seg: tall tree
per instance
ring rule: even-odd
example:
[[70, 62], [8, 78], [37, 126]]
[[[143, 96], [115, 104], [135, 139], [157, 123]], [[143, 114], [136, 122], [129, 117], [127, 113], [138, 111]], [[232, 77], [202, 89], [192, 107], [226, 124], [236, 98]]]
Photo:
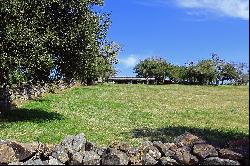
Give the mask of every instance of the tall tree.
[[164, 80], [169, 74], [166, 69], [169, 64], [163, 59], [161, 58], [150, 58], [143, 60], [138, 63], [134, 68], [135, 73], [137, 73], [137, 76], [140, 77], [150, 78], [155, 78], [157, 83], [163, 83]]
[[[103, 13], [98, 13], [93, 10], [93, 6], [97, 5], [99, 6], [103, 5], [103, 0], [14, 0], [1, 0], [0, 11], [0, 85], [6, 95], [8, 87], [12, 85], [12, 81], [21, 78], [33, 83], [38, 82], [45, 82], [50, 80], [51, 73], [57, 74], [57, 78], [63, 79], [67, 81], [74, 79], [83, 80], [91, 83], [93, 66], [100, 57], [103, 57], [100, 52], [101, 47], [106, 44], [106, 36], [108, 28], [111, 22], [109, 14]], [[17, 78], [17, 74], [23, 76]]]
[[208, 59], [206, 60], [207, 59], [199, 61], [196, 65], [197, 73], [196, 78], [197, 76], [197, 81], [201, 84], [212, 84], [212, 82], [213, 82], [217, 75], [216, 71], [216, 67], [213, 61], [213, 60]]

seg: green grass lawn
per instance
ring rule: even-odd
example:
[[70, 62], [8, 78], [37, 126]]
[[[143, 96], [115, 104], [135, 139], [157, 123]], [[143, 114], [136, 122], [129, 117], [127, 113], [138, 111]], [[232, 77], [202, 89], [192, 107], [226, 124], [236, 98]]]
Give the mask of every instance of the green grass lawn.
[[198, 135], [212, 143], [221, 143], [230, 139], [234, 139], [240, 137], [247, 137], [249, 134], [249, 121], [248, 86], [220, 86], [216, 87], [208, 86], [163, 85], [156, 86], [148, 85], [110, 85], [109, 84], [86, 87], [77, 87], [61, 92], [54, 94], [49, 94], [35, 100], [26, 102], [16, 110], [9, 111], [5, 118], [0, 119], [0, 139], [12, 139], [23, 142], [39, 141], [45, 143], [59, 143], [64, 136], [69, 134], [74, 135], [82, 132], [86, 134], [87, 139], [100, 145], [107, 145], [116, 140], [129, 142], [130, 144], [135, 145], [146, 139], [153, 140], [172, 141], [177, 136], [184, 133], [185, 131], [189, 131]]

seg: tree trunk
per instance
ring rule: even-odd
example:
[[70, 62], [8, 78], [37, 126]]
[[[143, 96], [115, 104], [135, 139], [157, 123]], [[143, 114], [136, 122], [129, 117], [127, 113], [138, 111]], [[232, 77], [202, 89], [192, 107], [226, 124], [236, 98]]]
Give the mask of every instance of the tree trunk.
[[10, 96], [8, 86], [8, 82], [5, 78], [5, 80], [3, 80], [2, 96], [2, 101], [0, 101], [0, 112], [7, 110], [10, 106]]
[[225, 84], [224, 83], [224, 79], [222, 79], [221, 85]]

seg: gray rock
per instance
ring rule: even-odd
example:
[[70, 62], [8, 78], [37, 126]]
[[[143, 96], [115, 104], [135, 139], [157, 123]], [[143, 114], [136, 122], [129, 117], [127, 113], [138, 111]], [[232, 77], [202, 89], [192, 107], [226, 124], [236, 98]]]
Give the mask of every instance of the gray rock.
[[159, 162], [153, 158], [155, 157], [153, 157], [149, 154], [148, 153], [144, 155], [142, 159], [142, 164], [145, 165], [155, 165]]
[[219, 152], [219, 157], [221, 158], [233, 160], [242, 160], [244, 158], [243, 155], [240, 154], [232, 151], [228, 149], [220, 149]]
[[169, 157], [174, 155], [175, 153], [168, 148], [170, 147], [168, 147], [160, 141], [154, 141], [153, 144], [159, 151], [161, 154], [161, 156], [169, 156]]
[[100, 147], [102, 148], [98, 148], [94, 151], [100, 156], [101, 156], [106, 152], [108, 148], [106, 147]]
[[198, 157], [203, 159], [209, 157], [217, 157], [218, 155], [218, 151], [217, 153], [216, 148], [211, 145], [205, 144], [197, 144], [195, 145], [194, 145], [193, 149], [193, 153], [198, 156]]
[[70, 163], [69, 161], [70, 165], [79, 165], [83, 164], [83, 160], [84, 154], [79, 152], [74, 152], [76, 153], [72, 153], [70, 159]]
[[0, 163], [3, 162], [8, 162], [6, 163], [18, 161], [23, 161], [28, 159], [35, 155], [36, 151], [36, 150], [38, 147], [38, 145], [36, 144], [29, 144], [29, 146], [27, 146], [24, 144], [19, 143], [10, 141], [4, 141], [6, 142], [1, 141], [3, 142], [0, 145]]
[[24, 165], [22, 164], [24, 163], [20, 162], [16, 161], [18, 162], [14, 162], [7, 164], [10, 165]]
[[189, 152], [191, 152], [191, 148], [187, 146], [183, 146], [185, 147], [178, 148], [175, 155], [172, 157], [176, 160], [182, 164], [189, 165], [197, 164], [198, 163], [198, 159]]
[[15, 155], [15, 152], [12, 147], [11, 147], [6, 144], [0, 144], [0, 164], [8, 164], [12, 162], [17, 162], [18, 160]]
[[110, 147], [110, 148], [119, 150], [126, 153], [128, 151], [129, 147], [127, 143], [123, 142], [113, 142], [111, 146]]
[[84, 151], [85, 149], [86, 139], [84, 134], [82, 133], [77, 135], [76, 135], [73, 140], [72, 145], [72, 149], [79, 152], [80, 151]]
[[31, 159], [23, 163], [25, 165], [47, 165], [48, 163], [44, 161], [40, 160], [42, 159], [37, 159], [33, 160]]
[[100, 165], [101, 158], [100, 157], [96, 152], [92, 151], [85, 151], [84, 157], [83, 160], [83, 164], [86, 165]]
[[127, 165], [129, 161], [129, 160], [128, 156], [124, 153], [118, 150], [114, 149], [108, 149], [101, 157], [101, 161], [102, 165]]
[[206, 159], [200, 164], [203, 165], [239, 165], [241, 164], [237, 161], [227, 159], [223, 159], [216, 157], [211, 157]]
[[160, 159], [161, 158], [161, 154], [159, 150], [155, 147], [153, 146], [149, 146], [151, 147], [147, 147], [149, 148], [145, 151], [143, 152], [145, 152], [155, 159]]
[[81, 151], [85, 151], [85, 147], [86, 141], [85, 135], [82, 133], [79, 134], [75, 136], [66, 136], [61, 143], [61, 145], [69, 149], [70, 150], [78, 152]]
[[65, 165], [63, 163], [56, 159], [52, 157], [50, 157], [50, 159], [48, 161], [48, 165]]
[[68, 160], [69, 162], [68, 150], [66, 148], [59, 145], [57, 145], [52, 151], [52, 155], [51, 153], [52, 157], [53, 157], [57, 159], [61, 162], [65, 164]]
[[153, 146], [153, 143], [150, 141], [144, 141], [142, 144], [142, 146], [146, 147], [151, 146]]
[[130, 164], [133, 165], [141, 165], [142, 161], [141, 159], [141, 155], [138, 150], [139, 149], [135, 148], [130, 147], [127, 151], [127, 153], [126, 153], [128, 156], [130, 160]]
[[66, 148], [71, 149], [72, 148], [72, 144], [74, 137], [75, 136], [69, 135], [67, 136], [65, 136], [61, 143], [61, 146], [66, 147]]
[[198, 137], [188, 132], [185, 133], [176, 138], [175, 141], [178, 147], [186, 146], [190, 146], [190, 147], [194, 145], [194, 144], [198, 144], [202, 143], [205, 144], [206, 142]]
[[162, 157], [159, 162], [160, 165], [178, 165], [178, 162], [175, 160], [169, 157]]
[[172, 151], [172, 153], [175, 153], [176, 152], [178, 148], [176, 144], [172, 143], [164, 143], [164, 144], [168, 149]]
[[149, 141], [144, 142], [141, 146], [140, 146], [138, 150], [141, 151], [142, 154], [148, 154], [155, 159], [159, 159], [161, 158], [161, 154], [159, 150], [154, 146], [153, 147], [153, 143]]

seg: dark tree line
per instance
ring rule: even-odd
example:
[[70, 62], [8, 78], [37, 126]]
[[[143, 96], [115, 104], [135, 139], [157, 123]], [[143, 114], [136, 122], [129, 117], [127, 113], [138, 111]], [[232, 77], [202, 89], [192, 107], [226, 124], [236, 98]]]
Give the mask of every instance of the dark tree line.
[[208, 85], [217, 85], [221, 84], [222, 86], [225, 82], [229, 82], [233, 84], [238, 85], [247, 84], [249, 80], [249, 75], [248, 70], [246, 73], [247, 65], [243, 63], [230, 63], [223, 60], [216, 54], [212, 54], [212, 59], [205, 59], [201, 60], [196, 63], [192, 62], [187, 63], [183, 66], [180, 66], [169, 63], [162, 58], [149, 58], [142, 61], [135, 66], [134, 70], [138, 77], [152, 78], [156, 78], [156, 83], [159, 84], [163, 83], [166, 78], [169, 78], [172, 82], [176, 83], [185, 84]]
[[8, 90], [13, 84], [17, 84], [21, 82], [40, 83], [52, 82], [56, 80], [63, 80], [69, 82], [73, 79], [81, 81], [83, 83], [90, 84], [99, 77], [107, 77], [115, 73], [112, 64], [117, 62], [115, 58], [120, 48], [117, 44], [106, 39], [107, 31], [111, 23], [110, 16], [108, 13], [104, 13], [96, 12], [93, 7], [103, 5], [103, 0], [12, 0], [0, 0], [0, 91], [2, 88], [3, 96], [7, 94]]

